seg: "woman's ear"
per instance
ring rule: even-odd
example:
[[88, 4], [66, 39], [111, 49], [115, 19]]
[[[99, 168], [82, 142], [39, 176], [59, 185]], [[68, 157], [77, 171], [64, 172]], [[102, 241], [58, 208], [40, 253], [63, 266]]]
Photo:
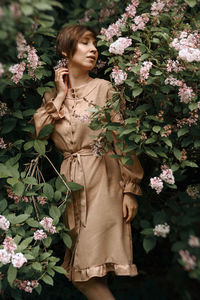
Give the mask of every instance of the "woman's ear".
[[67, 57], [67, 53], [63, 51], [62, 52], [61, 51], [62, 55]]

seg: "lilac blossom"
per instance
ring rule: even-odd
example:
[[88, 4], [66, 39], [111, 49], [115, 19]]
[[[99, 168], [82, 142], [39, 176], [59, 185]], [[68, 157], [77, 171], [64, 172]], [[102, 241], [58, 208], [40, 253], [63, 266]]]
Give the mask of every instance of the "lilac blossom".
[[196, 268], [197, 264], [196, 262], [197, 260], [196, 256], [193, 255], [191, 256], [188, 250], [180, 250], [179, 253], [181, 257], [182, 261], [184, 264], [184, 268], [186, 271], [190, 271]]
[[198, 237], [193, 235], [190, 235], [188, 242], [188, 243], [191, 247], [195, 247], [199, 248], [200, 246], [200, 241]]
[[25, 71], [25, 63], [23, 60], [21, 63], [17, 64], [14, 65], [9, 68], [9, 70], [13, 75], [11, 79], [13, 80], [13, 82], [17, 84], [23, 76], [23, 72]]
[[7, 231], [10, 226], [10, 223], [4, 216], [0, 215], [0, 229], [2, 229], [6, 231]]
[[196, 186], [189, 185], [186, 190], [186, 192], [190, 197], [194, 199], [198, 199], [200, 196], [198, 187]]
[[168, 59], [166, 67], [167, 67], [167, 71], [168, 73], [173, 72], [177, 73], [185, 69], [183, 66], [181, 66], [179, 61], [177, 60]]
[[154, 1], [151, 7], [151, 13], [153, 16], [157, 16], [161, 13], [164, 12], [168, 12], [173, 6], [177, 6], [177, 1], [173, 0], [156, 0], [158, 1]]
[[6, 264], [10, 263], [11, 259], [11, 254], [9, 251], [8, 253], [6, 249], [0, 249], [0, 261], [2, 264]]
[[132, 44], [132, 40], [128, 38], [125, 38], [121, 37], [119, 38], [114, 42], [110, 45], [109, 50], [110, 53], [113, 53], [117, 55], [118, 53], [118, 55], [122, 55], [127, 47], [128, 47]]
[[180, 98], [180, 102], [183, 102], [187, 104], [187, 103], [191, 102], [191, 101], [195, 96], [195, 95], [192, 88], [187, 86], [185, 83], [184, 83], [182, 87], [179, 87], [179, 91], [178, 94]]
[[140, 82], [143, 83], [148, 79], [150, 70], [152, 67], [152, 62], [148, 61], [144, 61], [140, 69]]
[[27, 260], [23, 254], [24, 253], [19, 253], [21, 252], [17, 253], [13, 255], [12, 256], [11, 260], [14, 267], [19, 268], [20, 268], [24, 265], [23, 264], [27, 262]]
[[7, 147], [7, 143], [6, 145], [3, 139], [4, 138], [0, 138], [0, 149], [6, 149]]
[[127, 78], [127, 73], [120, 69], [118, 68], [120, 67], [116, 66], [112, 69], [112, 71], [111, 75], [114, 80], [115, 84], [117, 85], [121, 85]]
[[52, 225], [53, 221], [53, 219], [49, 217], [44, 217], [40, 223], [46, 231], [53, 234], [56, 233], [56, 229], [55, 226]]
[[47, 238], [47, 234], [42, 230], [36, 230], [34, 233], [34, 240], [42, 240], [46, 238]]
[[16, 2], [11, 2], [10, 7], [9, 6], [10, 10], [10, 11], [12, 15], [12, 16], [18, 18], [22, 16], [22, 15], [19, 4]]
[[152, 189], [155, 189], [157, 194], [158, 194], [162, 191], [163, 187], [163, 181], [158, 177], [154, 177], [150, 179], [150, 184]]
[[161, 168], [162, 172], [159, 177], [164, 181], [169, 184], [173, 184], [175, 183], [175, 179], [174, 178], [172, 169], [171, 169], [166, 165], [162, 165]]
[[7, 112], [8, 108], [6, 103], [5, 102], [1, 102], [0, 100], [0, 116], [3, 117]]
[[13, 254], [14, 252], [17, 248], [17, 246], [12, 237], [7, 236], [4, 240], [3, 243], [4, 249], [9, 253]]
[[154, 229], [153, 230], [154, 235], [156, 236], [160, 236], [164, 238], [166, 238], [170, 231], [170, 226], [166, 223], [162, 224], [160, 224], [156, 225]]
[[21, 281], [23, 280], [15, 279], [14, 283], [14, 287], [15, 285], [19, 290], [23, 290], [28, 293], [32, 293], [33, 289], [39, 285], [37, 284], [39, 284], [37, 280], [30, 280], [32, 281], [27, 280]]
[[138, 30], [144, 30], [147, 22], [149, 21], [149, 14], [147, 13], [143, 13], [142, 15], [138, 16], [137, 15], [134, 19], [134, 23], [136, 24], [132, 24], [132, 29], [134, 32]]

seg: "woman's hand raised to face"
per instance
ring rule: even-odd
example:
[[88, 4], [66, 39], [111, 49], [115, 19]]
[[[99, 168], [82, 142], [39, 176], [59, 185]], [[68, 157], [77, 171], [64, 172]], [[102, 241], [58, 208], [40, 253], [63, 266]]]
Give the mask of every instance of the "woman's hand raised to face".
[[125, 193], [127, 194], [124, 194], [123, 203], [123, 216], [126, 220], [126, 223], [130, 222], [136, 216], [138, 209], [138, 204], [136, 199], [134, 195], [129, 193]]
[[69, 73], [67, 68], [62, 67], [55, 70], [55, 82], [56, 86], [57, 94], [58, 95], [66, 96], [68, 90], [69, 78]]

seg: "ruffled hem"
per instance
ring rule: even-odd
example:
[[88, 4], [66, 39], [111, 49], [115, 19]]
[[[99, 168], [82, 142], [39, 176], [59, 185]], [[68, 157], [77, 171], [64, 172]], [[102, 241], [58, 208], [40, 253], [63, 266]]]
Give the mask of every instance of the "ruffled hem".
[[[68, 268], [68, 274], [65, 276], [71, 281], [88, 281], [90, 278], [95, 277], [101, 277], [105, 276], [108, 272], [113, 272], [116, 274], [114, 275], [123, 276], [134, 276], [138, 275], [138, 273], [137, 268], [135, 264], [128, 265], [124, 265], [112, 263], [106, 263], [101, 265], [95, 266], [88, 268], [82, 269], [72, 268], [71, 272]], [[62, 266], [62, 267], [66, 269], [67, 269], [64, 262]]]
[[59, 112], [57, 109], [54, 104], [52, 100], [51, 100], [46, 104], [45, 105], [45, 109], [46, 111], [53, 119], [58, 120], [63, 118], [64, 116], [64, 106]]

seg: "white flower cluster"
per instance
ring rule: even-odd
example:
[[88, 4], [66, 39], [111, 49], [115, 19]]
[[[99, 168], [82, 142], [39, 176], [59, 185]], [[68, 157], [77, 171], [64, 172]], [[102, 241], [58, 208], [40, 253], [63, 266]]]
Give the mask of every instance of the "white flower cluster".
[[10, 223], [4, 216], [0, 215], [0, 229], [5, 230], [5, 231], [8, 230], [8, 229], [10, 225]]
[[156, 225], [154, 229], [153, 228], [153, 232], [155, 236], [162, 236], [160, 237], [166, 238], [167, 234], [169, 234], [170, 230], [170, 226], [166, 223], [162, 224], [160, 224]]
[[159, 177], [154, 177], [150, 179], [150, 185], [152, 189], [155, 189], [157, 194], [158, 194], [162, 191], [163, 187], [163, 181], [169, 184], [173, 184], [175, 183], [175, 179], [174, 178], [172, 169], [171, 169], [166, 165], [162, 165], [161, 168], [162, 171]]
[[3, 249], [0, 249], [0, 262], [3, 264], [7, 264], [11, 262], [15, 268], [20, 268], [24, 265], [23, 264], [27, 262], [27, 260], [23, 254], [24, 253], [18, 252], [20, 253], [14, 253], [14, 252], [17, 248], [17, 246], [13, 239], [12, 238], [8, 236], [9, 237], [6, 237], [3, 243]]

